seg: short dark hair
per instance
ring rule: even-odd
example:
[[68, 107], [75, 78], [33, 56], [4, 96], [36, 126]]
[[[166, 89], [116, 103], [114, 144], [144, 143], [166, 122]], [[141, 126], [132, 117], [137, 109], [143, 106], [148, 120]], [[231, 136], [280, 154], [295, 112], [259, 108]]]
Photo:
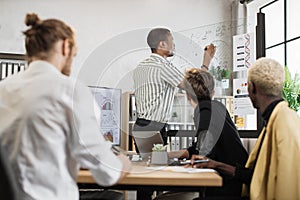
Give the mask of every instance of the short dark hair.
[[188, 70], [187, 70], [185, 74], [184, 86], [187, 94], [196, 102], [202, 100], [211, 100], [214, 91], [214, 87], [215, 85], [213, 76], [210, 73], [198, 68], [192, 68]]
[[147, 37], [147, 42], [149, 46], [151, 49], [152, 53], [156, 51], [160, 42], [163, 41], [167, 41], [167, 37], [171, 34], [170, 30], [165, 28], [155, 28], [150, 31]]

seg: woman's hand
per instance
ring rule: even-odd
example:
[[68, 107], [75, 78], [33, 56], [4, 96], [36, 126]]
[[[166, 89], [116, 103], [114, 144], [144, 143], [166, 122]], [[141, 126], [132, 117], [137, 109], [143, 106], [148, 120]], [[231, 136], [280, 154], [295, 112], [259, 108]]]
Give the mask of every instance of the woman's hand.
[[[235, 176], [236, 167], [234, 166], [229, 165], [224, 163], [215, 161], [204, 156], [200, 155], [192, 155], [191, 162], [192, 167], [195, 168], [209, 168], [214, 169], [220, 171], [221, 171], [226, 174], [231, 176]], [[207, 161], [199, 163], [195, 163], [195, 160], [207, 160]]]
[[[201, 155], [192, 155], [191, 160], [191, 164], [193, 168], [207, 168], [216, 169], [218, 162]], [[207, 161], [199, 163], [195, 163], [195, 160], [207, 160]]]

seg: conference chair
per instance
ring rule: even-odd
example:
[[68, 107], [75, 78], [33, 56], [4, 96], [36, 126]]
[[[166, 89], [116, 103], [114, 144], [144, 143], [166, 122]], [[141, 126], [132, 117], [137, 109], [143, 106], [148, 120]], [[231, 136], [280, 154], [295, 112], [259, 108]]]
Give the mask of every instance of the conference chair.
[[80, 194], [80, 200], [124, 200], [124, 194], [118, 191], [103, 189], [81, 189], [79, 190]]
[[13, 200], [17, 200], [19, 199], [18, 194], [18, 189], [15, 176], [10, 166], [10, 164], [8, 160], [6, 150], [2, 147], [4, 146], [0, 145], [0, 191], [1, 199]]

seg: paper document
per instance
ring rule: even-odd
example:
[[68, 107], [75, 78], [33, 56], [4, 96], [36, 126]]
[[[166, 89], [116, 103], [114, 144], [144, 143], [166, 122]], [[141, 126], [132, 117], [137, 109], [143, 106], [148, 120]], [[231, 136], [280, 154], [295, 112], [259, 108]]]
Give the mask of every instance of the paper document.
[[209, 172], [213, 172], [215, 173], [217, 172], [213, 169], [201, 168], [190, 168], [192, 167], [186, 168], [178, 166], [170, 166], [168, 167], [167, 167], [163, 170], [170, 170], [168, 171], [178, 172], [193, 173]]
[[192, 173], [211, 172], [217, 173], [214, 169], [198, 168], [190, 168], [192, 167], [187, 168], [179, 166], [155, 166], [153, 167], [146, 167], [147, 169], [156, 170], [172, 171], [175, 172]]

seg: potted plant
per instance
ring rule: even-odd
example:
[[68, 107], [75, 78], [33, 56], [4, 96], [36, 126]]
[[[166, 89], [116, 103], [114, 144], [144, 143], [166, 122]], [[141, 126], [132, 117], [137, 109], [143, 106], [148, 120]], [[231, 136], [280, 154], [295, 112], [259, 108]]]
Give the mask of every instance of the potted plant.
[[175, 111], [172, 113], [172, 117], [171, 118], [173, 122], [177, 122], [178, 120], [178, 116], [176, 111]]
[[231, 92], [229, 88], [230, 86], [230, 82], [231, 70], [226, 66], [216, 66], [218, 67], [212, 66], [210, 69], [210, 73], [212, 74], [215, 79], [215, 95], [217, 96], [230, 95]]
[[228, 79], [230, 78], [231, 70], [227, 68], [219, 66], [216, 67], [212, 66], [210, 70], [210, 73], [214, 76], [216, 80], [221, 81], [224, 79]]
[[300, 107], [300, 77], [298, 73], [295, 74], [293, 78], [287, 66], [284, 67], [285, 75], [285, 79], [283, 87], [283, 97], [288, 103], [290, 108], [294, 109], [297, 113], [299, 111]]
[[152, 149], [151, 160], [151, 164], [163, 165], [167, 165], [168, 163], [168, 159], [167, 146], [165, 146], [162, 144], [154, 144]]

